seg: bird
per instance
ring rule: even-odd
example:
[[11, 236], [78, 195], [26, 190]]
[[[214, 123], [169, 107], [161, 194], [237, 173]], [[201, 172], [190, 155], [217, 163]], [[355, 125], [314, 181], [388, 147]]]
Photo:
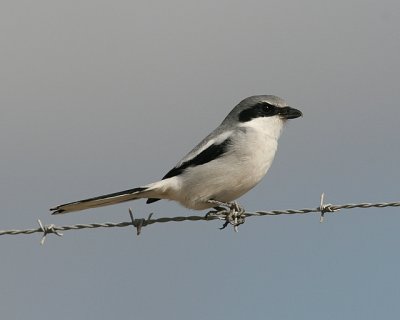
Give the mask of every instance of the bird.
[[272, 95], [256, 95], [245, 98], [233, 108], [218, 127], [207, 136], [176, 164], [161, 180], [142, 186], [122, 191], [58, 205], [49, 210], [54, 214], [62, 214], [116, 204], [137, 199], [147, 199], [147, 203], [152, 203], [162, 199], [175, 201], [187, 208], [195, 210], [203, 210], [216, 207], [215, 203], [229, 204], [246, 193], [258, 184], [268, 171], [274, 159], [282, 129], [288, 120], [298, 118], [303, 115], [301, 111], [289, 106], [282, 98]]

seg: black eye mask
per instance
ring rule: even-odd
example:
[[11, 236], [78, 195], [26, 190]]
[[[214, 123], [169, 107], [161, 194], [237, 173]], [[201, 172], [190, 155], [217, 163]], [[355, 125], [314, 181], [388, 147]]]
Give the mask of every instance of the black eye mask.
[[260, 117], [267, 117], [274, 116], [278, 114], [278, 110], [279, 108], [266, 102], [260, 102], [255, 105], [244, 110], [239, 113], [239, 122], [247, 122], [253, 119]]

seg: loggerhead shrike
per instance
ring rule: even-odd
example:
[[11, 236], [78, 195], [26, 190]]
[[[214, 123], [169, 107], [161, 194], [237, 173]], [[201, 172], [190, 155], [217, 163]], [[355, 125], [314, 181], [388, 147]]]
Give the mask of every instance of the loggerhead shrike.
[[173, 200], [190, 209], [199, 210], [215, 207], [215, 201], [223, 203], [229, 203], [246, 193], [260, 182], [272, 164], [277, 148], [279, 136], [286, 121], [302, 116], [302, 112], [287, 105], [283, 99], [272, 95], [260, 95], [249, 97], [240, 102], [227, 116], [220, 125], [205, 138], [159, 181], [144, 186], [60, 205], [50, 209], [53, 214], [60, 214], [115, 204], [136, 199], [147, 198], [147, 204], [163, 199]]

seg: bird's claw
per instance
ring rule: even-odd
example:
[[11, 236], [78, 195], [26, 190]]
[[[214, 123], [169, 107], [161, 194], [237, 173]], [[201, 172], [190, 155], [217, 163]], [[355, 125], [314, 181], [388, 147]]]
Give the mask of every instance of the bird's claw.
[[226, 203], [213, 200], [209, 200], [209, 204], [210, 203], [218, 205], [213, 209], [216, 211], [211, 211], [206, 214], [206, 218], [213, 216], [219, 217], [217, 218], [225, 221], [223, 225], [219, 230], [225, 229], [230, 223], [233, 227], [236, 232], [238, 231], [238, 226], [245, 222], [245, 212], [244, 208], [240, 206], [237, 202]]

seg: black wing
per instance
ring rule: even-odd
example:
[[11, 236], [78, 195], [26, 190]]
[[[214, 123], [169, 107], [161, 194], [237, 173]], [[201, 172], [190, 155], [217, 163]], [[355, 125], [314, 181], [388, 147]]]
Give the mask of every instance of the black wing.
[[[213, 144], [201, 152], [193, 158], [187, 161], [183, 162], [179, 165], [170, 170], [162, 179], [162, 180], [176, 176], [184, 172], [187, 168], [196, 166], [204, 164], [214, 160], [220, 157], [225, 154], [231, 141], [232, 140], [228, 138], [219, 144]], [[146, 203], [152, 203], [161, 199], [149, 198]]]

